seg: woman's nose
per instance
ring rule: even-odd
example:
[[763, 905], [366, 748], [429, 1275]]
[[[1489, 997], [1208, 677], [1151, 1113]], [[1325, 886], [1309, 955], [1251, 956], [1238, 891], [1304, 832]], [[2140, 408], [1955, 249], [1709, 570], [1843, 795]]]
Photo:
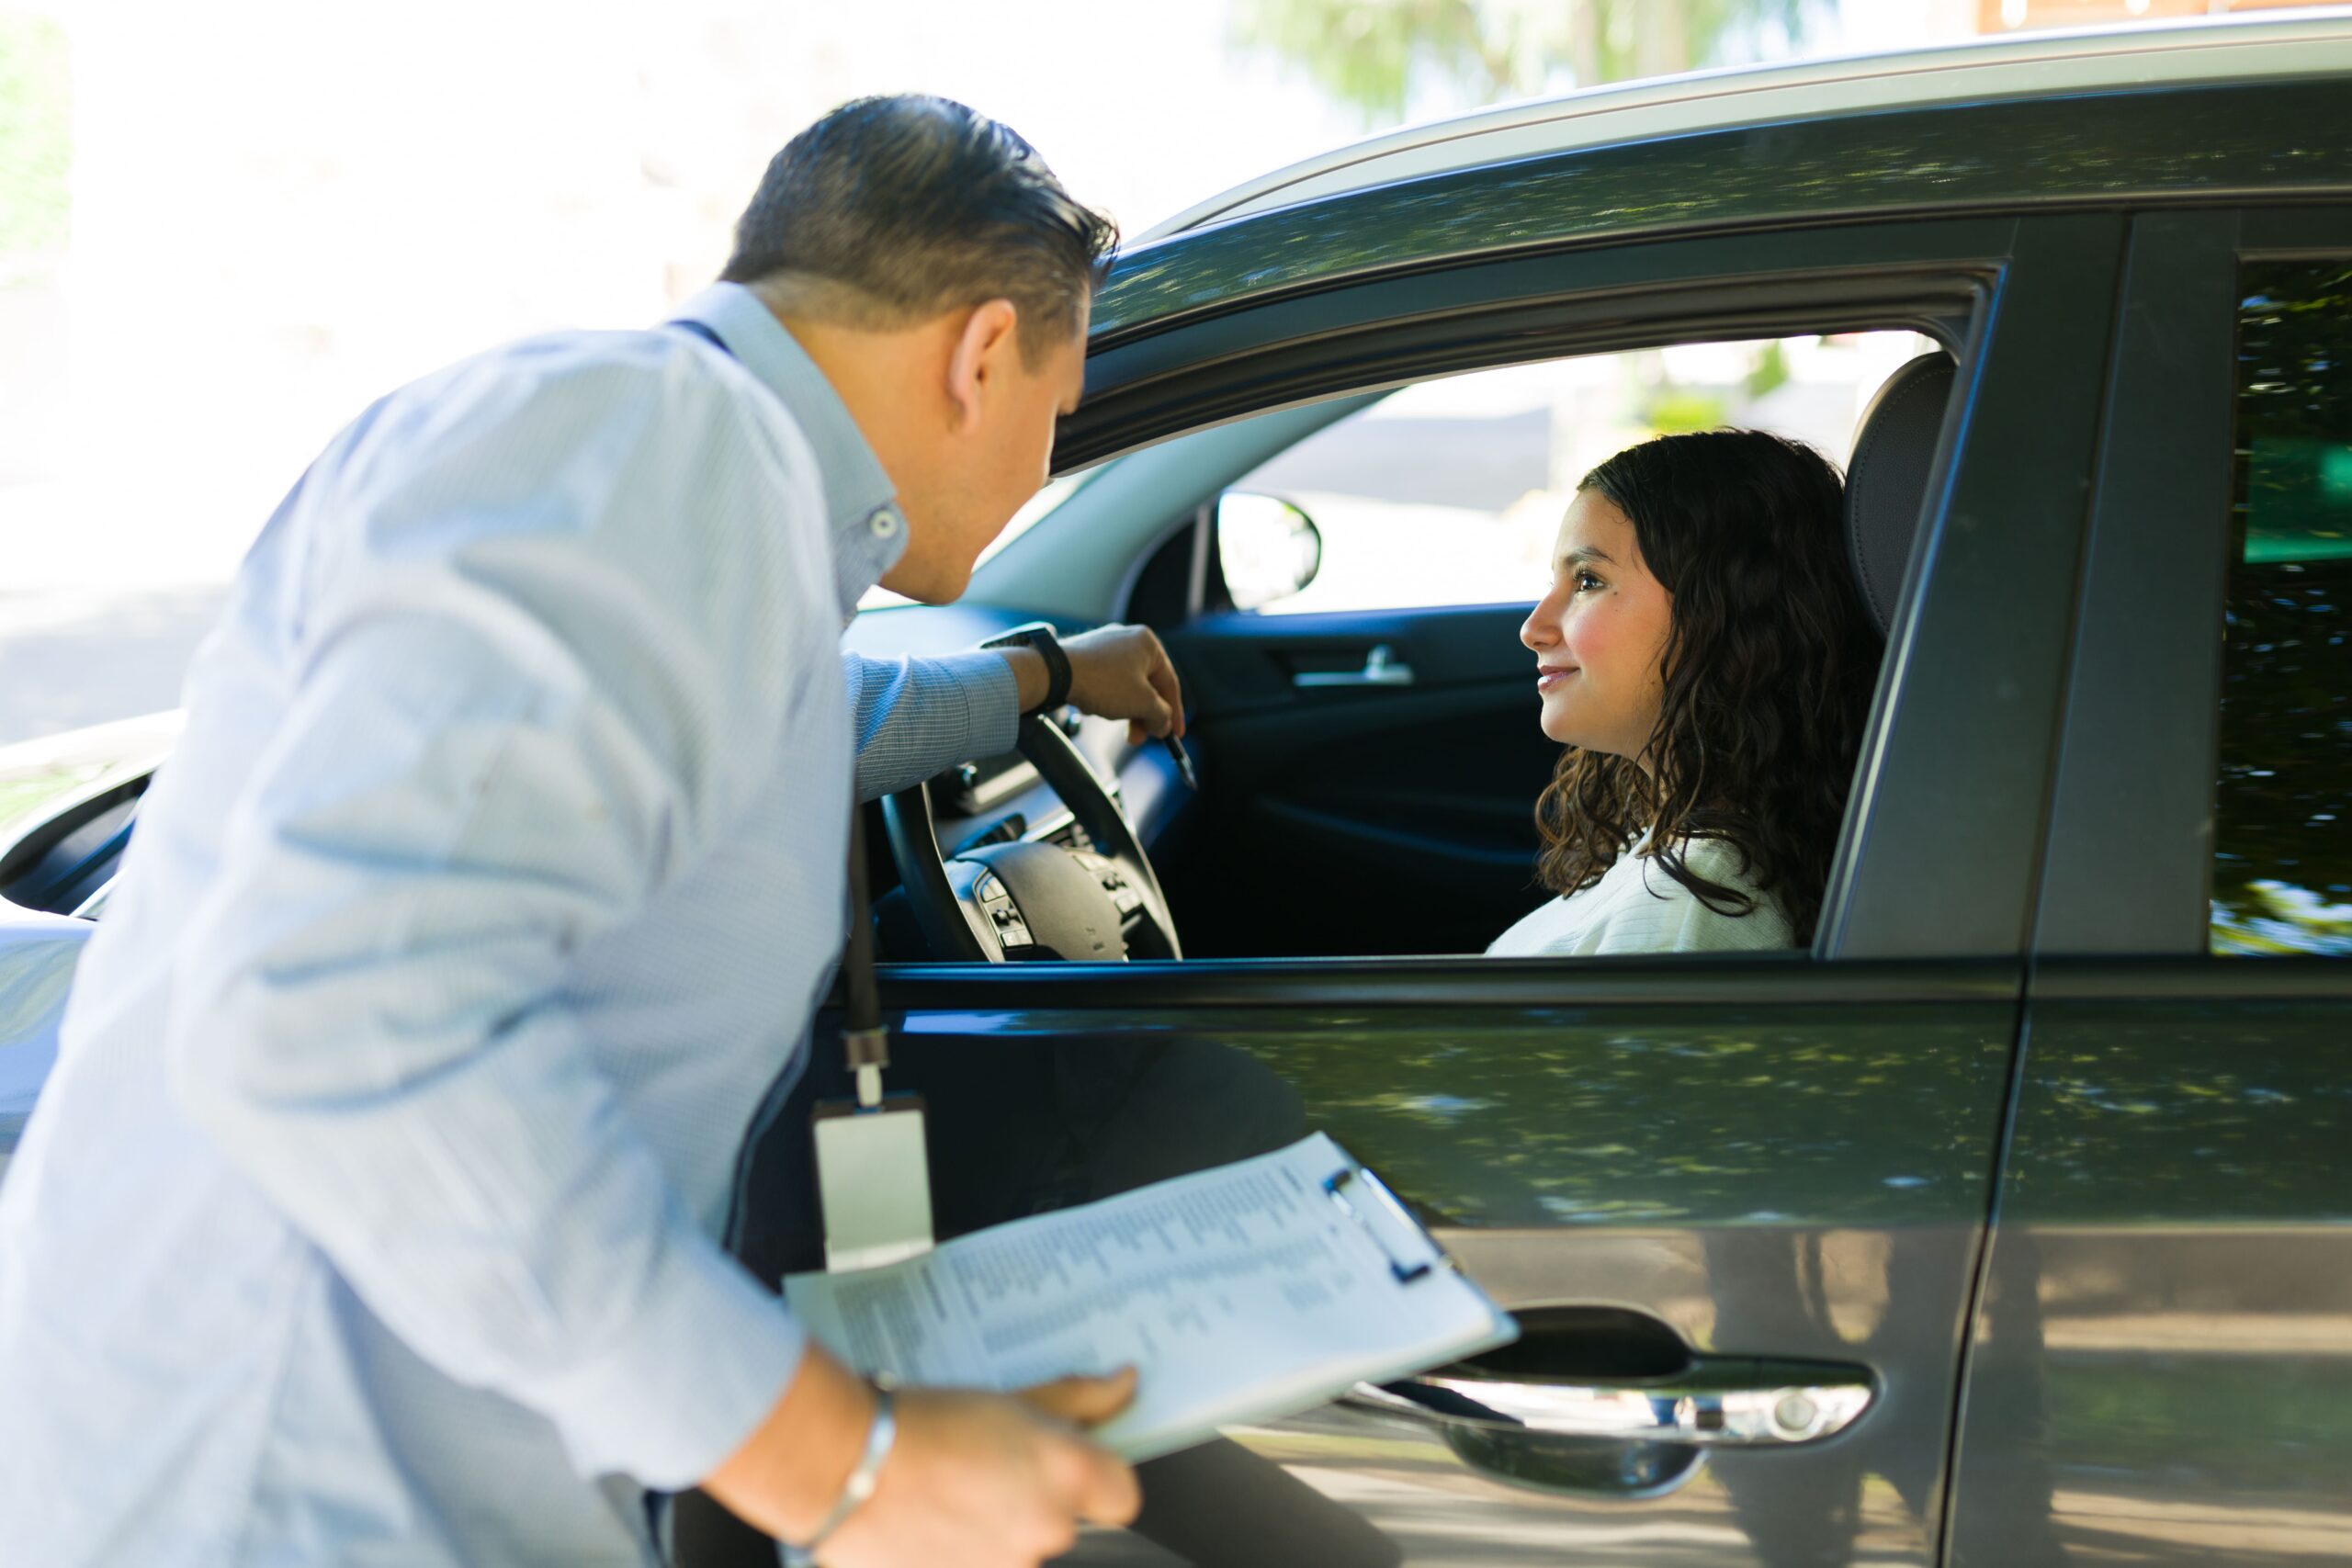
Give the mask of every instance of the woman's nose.
[[1539, 604], [1520, 628], [1519, 638], [1531, 651], [1540, 651], [1557, 641], [1557, 630], [1546, 614], [1547, 601]]

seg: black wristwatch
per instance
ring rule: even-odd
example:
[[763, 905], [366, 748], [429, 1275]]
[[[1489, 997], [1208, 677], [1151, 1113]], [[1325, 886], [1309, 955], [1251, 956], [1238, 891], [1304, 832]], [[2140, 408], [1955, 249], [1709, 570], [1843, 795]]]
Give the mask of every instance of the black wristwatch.
[[1054, 627], [1048, 622], [1037, 621], [1019, 626], [981, 644], [982, 648], [1028, 647], [1039, 653], [1046, 667], [1048, 680], [1046, 694], [1038, 705], [1023, 711], [1025, 716], [1031, 713], [1053, 713], [1068, 704], [1073, 675], [1067, 653], [1061, 649]]

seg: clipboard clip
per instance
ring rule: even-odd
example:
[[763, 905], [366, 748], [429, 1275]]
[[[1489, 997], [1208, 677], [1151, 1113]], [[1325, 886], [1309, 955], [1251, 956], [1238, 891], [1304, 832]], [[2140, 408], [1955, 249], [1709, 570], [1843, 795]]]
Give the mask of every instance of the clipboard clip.
[[[1325, 1193], [1382, 1249], [1398, 1283], [1408, 1283], [1431, 1273], [1446, 1258], [1393, 1192], [1368, 1168], [1354, 1164], [1327, 1178], [1322, 1184]], [[1354, 1188], [1364, 1196], [1362, 1202], [1351, 1200], [1345, 1190]]]

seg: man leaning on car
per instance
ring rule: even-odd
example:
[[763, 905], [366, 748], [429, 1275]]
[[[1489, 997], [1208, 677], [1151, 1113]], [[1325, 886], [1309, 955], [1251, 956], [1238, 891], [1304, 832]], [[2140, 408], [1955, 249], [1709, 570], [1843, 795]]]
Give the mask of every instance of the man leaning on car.
[[[842, 940], [851, 806], [969, 757], [1001, 753], [1053, 682], [1033, 648], [878, 664], [842, 654], [838, 635], [872, 586], [944, 603], [1046, 471], [1056, 418], [1080, 397], [1088, 310], [1114, 236], [1009, 130], [940, 99], [852, 103], [795, 138], [767, 170], [722, 281], [655, 331], [550, 333], [473, 356], [384, 397], [332, 442], [266, 525], [188, 679], [187, 736], [146, 797], [117, 894], [82, 965], [60, 1055], [0, 1202], [0, 1531], [12, 1562], [66, 1564], [646, 1562], [662, 1553], [647, 1491], [700, 1484], [746, 1519], [835, 1563], [1032, 1562], [1136, 1506], [1132, 1472], [1080, 1433], [1130, 1397], [1128, 1379], [1074, 1379], [1016, 1397], [909, 1389], [890, 1405], [818, 1348], [718, 1243], [746, 1119], [799, 1055]], [[1113, 627], [1069, 641], [1069, 700], [1157, 735], [1182, 727], [1175, 674], [1148, 631]]]

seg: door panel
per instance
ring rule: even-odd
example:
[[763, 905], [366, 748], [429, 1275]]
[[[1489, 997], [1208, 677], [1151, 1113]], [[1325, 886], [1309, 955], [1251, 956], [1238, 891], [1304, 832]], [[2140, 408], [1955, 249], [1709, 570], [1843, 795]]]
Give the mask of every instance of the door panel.
[[[1839, 1437], [1775, 1451], [1692, 1451], [1563, 1441], [1498, 1452], [1423, 1422], [1341, 1405], [1233, 1433], [1204, 1453], [1144, 1467], [1148, 1535], [1200, 1563], [1297, 1562], [1931, 1563], [1958, 1338], [1984, 1210], [2016, 1013], [2014, 969], [1831, 971], [1793, 958], [1511, 964], [1522, 994], [1541, 979], [1554, 1001], [1498, 997], [1487, 964], [1392, 963], [1349, 987], [1354, 997], [1298, 1006], [1280, 999], [1329, 966], [1289, 964], [1136, 965], [1124, 986], [1112, 970], [910, 972], [885, 977], [885, 1009], [903, 1015], [890, 1081], [927, 1096], [941, 1231], [948, 1235], [1246, 1156], [1320, 1128], [1382, 1173], [1506, 1309], [1586, 1308], [1589, 1324], [1516, 1347], [1527, 1376], [1666, 1379], [1682, 1357], [1815, 1361], [1865, 1369], [1877, 1397]], [[843, 1091], [843, 1071], [822, 1052], [763, 1145], [752, 1190], [773, 1196], [742, 1248], [763, 1275], [815, 1265], [819, 1258], [804, 1131], [814, 1097]], [[1077, 1562], [1148, 1561], [1131, 1542], [1090, 1540]], [[1325, 1546], [1312, 1556], [1283, 1555], [1304, 1530]], [[1133, 998], [1107, 1020], [1102, 997]]]
[[1202, 822], [1161, 870], [1185, 916], [1188, 950], [1205, 955], [1476, 952], [1545, 897], [1531, 877], [1537, 847], [1531, 811], [1559, 752], [1535, 728], [1531, 657], [1516, 638], [1528, 604], [1275, 616], [1231, 613], [1200, 617], [1166, 636], [1194, 709], [1195, 739], [1212, 782]]
[[[2352, 258], [2352, 212], [2149, 214], [2134, 223], [2074, 661], [2014, 1122], [1971, 1347], [1956, 1461], [1952, 1562], [1961, 1568], [2030, 1568], [2069, 1561], [2229, 1565], [2346, 1561], [2352, 1396], [2352, 1192], [2345, 1150], [2352, 1135], [2352, 966], [2343, 958], [2212, 957], [2208, 929], [2222, 927], [2217, 855], [2231, 856], [2234, 893], [2292, 882], [2282, 913], [2325, 919], [2345, 896], [2336, 807], [2346, 768], [2340, 587], [2325, 548], [2280, 554], [2231, 588], [2248, 538], [2300, 499], [2290, 468], [2233, 494], [2233, 457], [2256, 455], [2283, 423], [2233, 403], [2242, 383], [2288, 405], [2285, 429], [2352, 453], [2340, 352], [2274, 357], [2239, 339], [2242, 312], [2342, 329], [2342, 311], [2300, 300], [2277, 312], [2243, 266], [2248, 257]], [[2230, 748], [2269, 723], [2294, 765], [2217, 746], [2216, 704], [2228, 690]], [[2311, 928], [2236, 916], [2230, 929], [2283, 952], [2311, 939]], [[2216, 795], [2225, 763], [2247, 778]]]
[[2088, 962], [2052, 964], [2037, 974], [2016, 1128], [1971, 1356], [1954, 1497], [1954, 1563], [1960, 1568], [2032, 1568], [2070, 1562], [2250, 1566], [2347, 1559], [2346, 1450], [2352, 1437], [2352, 1199], [2345, 1151], [2352, 1143], [2352, 1090], [2343, 1048], [2352, 1034], [2352, 979], [2336, 961], [2208, 962], [2164, 964]]

